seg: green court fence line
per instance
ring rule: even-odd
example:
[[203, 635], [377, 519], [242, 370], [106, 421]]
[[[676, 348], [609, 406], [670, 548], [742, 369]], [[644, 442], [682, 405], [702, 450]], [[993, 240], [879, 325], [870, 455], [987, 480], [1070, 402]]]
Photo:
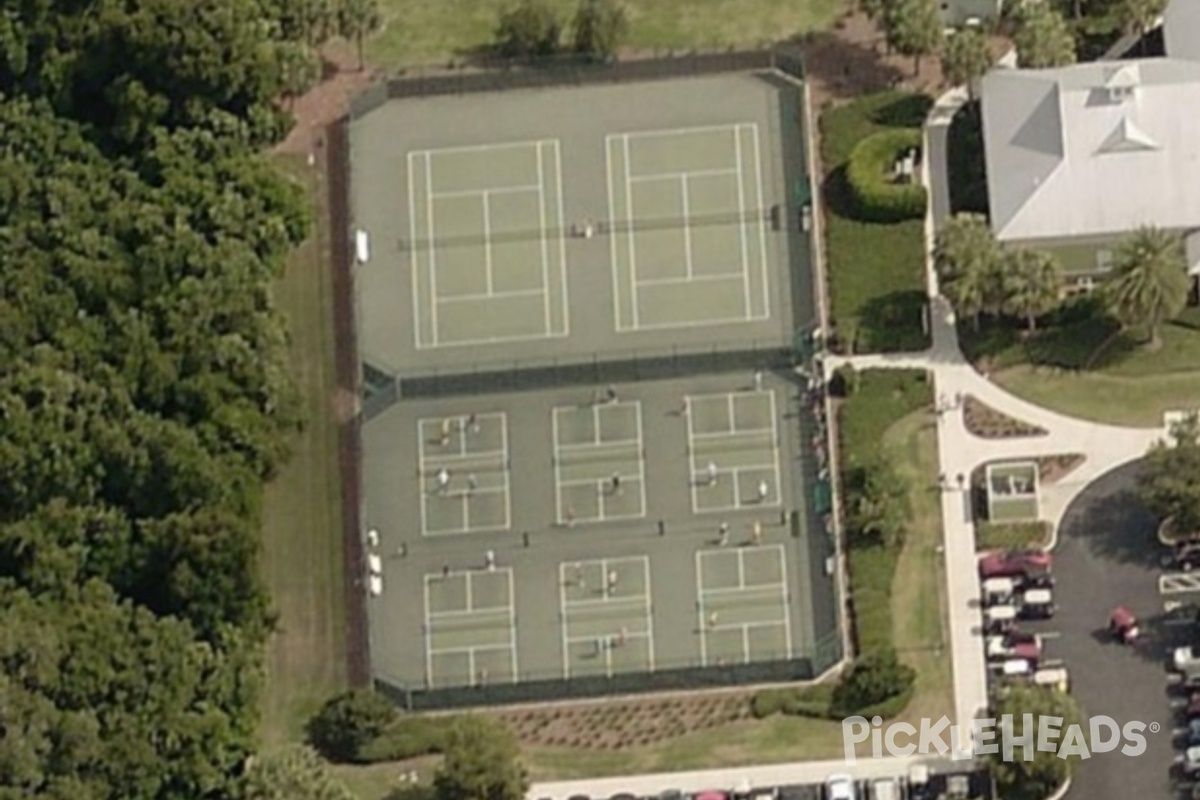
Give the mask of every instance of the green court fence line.
[[414, 68], [384, 83], [376, 84], [351, 100], [349, 117], [356, 118], [370, 112], [390, 99], [556, 86], [645, 81], [667, 78], [759, 70], [776, 70], [799, 80], [803, 79], [804, 72], [802, 54], [795, 46], [780, 45], [775, 48], [751, 51], [693, 52], [656, 58], [601, 62], [589, 57], [571, 54], [535, 60], [478, 59], [456, 72], [457, 65]]

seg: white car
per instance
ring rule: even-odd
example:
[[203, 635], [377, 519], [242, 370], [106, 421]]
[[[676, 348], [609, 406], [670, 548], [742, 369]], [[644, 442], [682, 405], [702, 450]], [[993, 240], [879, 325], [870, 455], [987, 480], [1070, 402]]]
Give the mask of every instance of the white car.
[[1186, 671], [1200, 667], [1200, 648], [1192, 646], [1175, 648], [1173, 655], [1173, 665], [1176, 670], [1181, 671]]
[[1200, 771], [1200, 746], [1189, 747], [1185, 752], [1183, 760], [1183, 768], [1186, 773], [1193, 774]]
[[858, 800], [857, 793], [853, 779], [850, 775], [842, 774], [838, 774], [829, 777], [826, 784], [827, 792], [827, 800]]

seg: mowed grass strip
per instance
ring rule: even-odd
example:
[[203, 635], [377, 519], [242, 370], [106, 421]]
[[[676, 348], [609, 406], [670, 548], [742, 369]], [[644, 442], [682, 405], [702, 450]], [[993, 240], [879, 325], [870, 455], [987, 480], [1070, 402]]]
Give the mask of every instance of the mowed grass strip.
[[325, 189], [316, 169], [309, 168], [302, 157], [280, 157], [280, 166], [305, 186], [314, 205], [314, 234], [293, 253], [284, 276], [274, 286], [274, 300], [288, 321], [290, 332], [290, 368], [304, 405], [305, 428], [294, 438], [292, 458], [265, 492], [262, 569], [280, 620], [267, 654], [267, 677], [263, 700], [262, 737], [268, 745], [301, 738], [304, 723], [330, 695], [344, 687], [346, 681], [344, 577], [337, 421], [333, 407], [336, 388], [330, 268], [326, 255], [329, 226]]
[[867, 222], [855, 218], [854, 204], [845, 179], [846, 164], [854, 145], [871, 134], [893, 128], [920, 128], [929, 107], [928, 97], [891, 91], [867, 96], [827, 110], [820, 117], [821, 154], [824, 173], [826, 268], [833, 325], [841, 345], [854, 352], [917, 351], [929, 345], [921, 323], [925, 297], [923, 219], [914, 219], [896, 223]]
[[[843, 0], [626, 0], [631, 29], [624, 47], [635, 51], [729, 47], [749, 48], [803, 33], [827, 29], [849, 5]], [[491, 45], [498, 16], [516, 0], [382, 0], [386, 25], [368, 44], [368, 59], [382, 67], [437, 64], [483, 52]], [[578, 4], [573, 0], [551, 0], [569, 32], [569, 20]]]

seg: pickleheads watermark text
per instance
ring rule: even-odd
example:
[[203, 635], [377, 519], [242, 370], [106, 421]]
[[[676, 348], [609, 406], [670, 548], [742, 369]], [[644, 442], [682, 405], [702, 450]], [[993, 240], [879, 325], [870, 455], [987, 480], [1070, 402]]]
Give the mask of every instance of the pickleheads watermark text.
[[1076, 723], [1064, 726], [1065, 718], [1045, 715], [1024, 714], [1016, 726], [1013, 715], [973, 720], [969, 727], [953, 725], [945, 715], [940, 720], [921, 719], [920, 728], [905, 722], [893, 723], [884, 728], [881, 717], [868, 718], [855, 716], [844, 719], [842, 725], [845, 761], [849, 766], [857, 763], [856, 745], [871, 740], [871, 757], [940, 756], [962, 761], [980, 755], [1001, 755], [1004, 761], [1024, 760], [1032, 762], [1035, 752], [1051, 752], [1063, 759], [1074, 756], [1087, 759], [1094, 753], [1110, 752], [1119, 748], [1125, 756], [1140, 756], [1146, 749], [1145, 731], [1157, 733], [1159, 724], [1131, 721], [1121, 724], [1107, 716], [1091, 717], [1086, 727]]

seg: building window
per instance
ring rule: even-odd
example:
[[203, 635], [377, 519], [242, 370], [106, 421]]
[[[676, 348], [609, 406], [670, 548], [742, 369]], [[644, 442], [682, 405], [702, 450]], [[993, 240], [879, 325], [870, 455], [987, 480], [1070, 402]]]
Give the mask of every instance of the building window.
[[1113, 254], [1111, 250], [1107, 249], [1098, 249], [1096, 252], [1096, 270], [1102, 272], [1111, 271], [1113, 264]]

